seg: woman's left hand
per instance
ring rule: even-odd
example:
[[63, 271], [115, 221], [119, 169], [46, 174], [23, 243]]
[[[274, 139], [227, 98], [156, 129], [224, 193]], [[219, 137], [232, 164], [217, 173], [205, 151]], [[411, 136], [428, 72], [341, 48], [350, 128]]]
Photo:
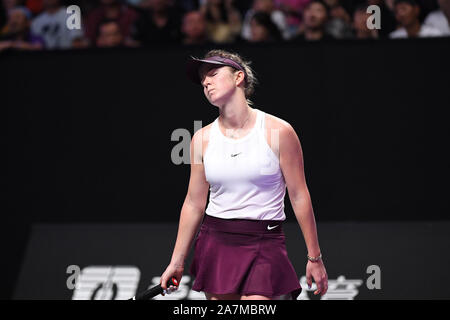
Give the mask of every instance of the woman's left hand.
[[320, 259], [319, 261], [315, 262], [308, 261], [306, 268], [306, 279], [309, 289], [312, 285], [313, 278], [317, 286], [317, 290], [313, 292], [316, 295], [320, 293], [322, 297], [328, 290], [328, 278], [326, 270], [322, 260]]

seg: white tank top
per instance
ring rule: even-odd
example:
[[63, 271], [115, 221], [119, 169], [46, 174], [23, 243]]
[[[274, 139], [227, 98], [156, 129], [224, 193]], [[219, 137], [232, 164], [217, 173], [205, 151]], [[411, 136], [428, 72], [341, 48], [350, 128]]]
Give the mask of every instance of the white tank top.
[[236, 218], [258, 220], [285, 220], [284, 201], [286, 186], [284, 178], [280, 168], [278, 158], [267, 143], [265, 136], [265, 112], [255, 108], [257, 114], [255, 126], [243, 137], [239, 139], [233, 139], [225, 136], [219, 129], [218, 118], [213, 122], [210, 130], [209, 141], [203, 158], [206, 179], [210, 185], [210, 191], [209, 202], [205, 213], [211, 216], [228, 219]]

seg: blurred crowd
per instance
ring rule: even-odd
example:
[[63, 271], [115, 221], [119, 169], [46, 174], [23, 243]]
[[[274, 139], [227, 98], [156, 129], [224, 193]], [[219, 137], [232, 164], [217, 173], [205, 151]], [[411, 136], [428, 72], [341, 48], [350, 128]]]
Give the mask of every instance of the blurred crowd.
[[[0, 0], [0, 51], [10, 49], [28, 50], [84, 48], [95, 47], [132, 47], [149, 46], [162, 43], [177, 43], [181, 45], [203, 45], [248, 42], [252, 43], [265, 42], [293, 42], [316, 41], [332, 39], [365, 39], [431, 37], [450, 37], [450, 0], [96, 0], [67, 0]], [[77, 5], [81, 10], [79, 29], [69, 29], [67, 21], [72, 12], [66, 12], [69, 5]], [[376, 4], [380, 10], [380, 29], [368, 28], [367, 20], [373, 21], [372, 12], [368, 13], [367, 7]]]

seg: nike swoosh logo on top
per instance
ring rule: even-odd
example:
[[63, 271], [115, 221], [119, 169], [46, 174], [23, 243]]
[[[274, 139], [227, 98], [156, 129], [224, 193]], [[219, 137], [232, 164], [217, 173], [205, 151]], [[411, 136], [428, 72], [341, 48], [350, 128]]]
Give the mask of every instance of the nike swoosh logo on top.
[[268, 230], [271, 230], [279, 226], [280, 225], [276, 225], [272, 227], [269, 225], [267, 227]]
[[240, 152], [236, 154], [231, 154], [231, 157], [234, 157], [240, 154], [241, 153], [243, 152]]

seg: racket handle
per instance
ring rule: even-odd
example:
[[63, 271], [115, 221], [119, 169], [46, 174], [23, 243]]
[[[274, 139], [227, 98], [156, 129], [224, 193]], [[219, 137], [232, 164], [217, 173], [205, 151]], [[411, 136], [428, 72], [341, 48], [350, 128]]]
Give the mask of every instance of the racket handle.
[[[159, 294], [163, 293], [163, 289], [159, 283], [158, 285], [148, 289], [141, 293], [128, 300], [148, 300], [154, 297]], [[176, 278], [172, 277], [167, 283], [167, 287], [171, 286], [178, 286], [178, 282]]]

